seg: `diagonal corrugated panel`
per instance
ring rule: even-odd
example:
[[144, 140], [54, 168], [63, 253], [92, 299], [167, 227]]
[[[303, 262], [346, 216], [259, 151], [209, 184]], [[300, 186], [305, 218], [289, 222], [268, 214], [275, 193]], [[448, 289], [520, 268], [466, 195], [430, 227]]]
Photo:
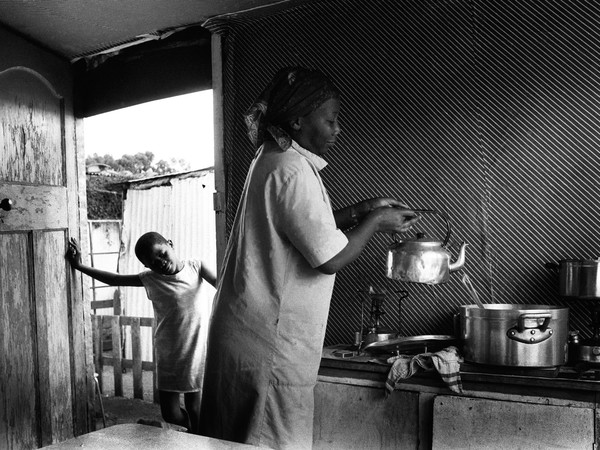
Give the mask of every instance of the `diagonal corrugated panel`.
[[[598, 6], [591, 2], [375, 1], [341, 1], [313, 2], [268, 16], [230, 22], [224, 40], [225, 140], [230, 228], [252, 153], [241, 116], [278, 68], [292, 64], [316, 67], [330, 74], [342, 90], [341, 136], [335, 149], [326, 157], [331, 163], [322, 173], [335, 208], [376, 194], [399, 197], [414, 207], [436, 208], [449, 214], [454, 230], [449, 244], [454, 256], [462, 240], [468, 242], [466, 269], [486, 302], [565, 304], [556, 294], [556, 275], [544, 268], [545, 262], [599, 255], [598, 160], [598, 60], [599, 51]], [[361, 289], [372, 283], [390, 291], [407, 290], [411, 294], [402, 303], [402, 334], [451, 334], [453, 314], [461, 304], [471, 303], [457, 274], [445, 285], [430, 286], [397, 283], [384, 277], [387, 236], [376, 236], [359, 259], [338, 274], [328, 326], [327, 343], [350, 342], [360, 323]], [[589, 334], [589, 305], [570, 301], [572, 326]], [[425, 215], [418, 228], [441, 240], [445, 230], [440, 217]], [[395, 326], [397, 305], [394, 294], [388, 298], [384, 325]]]
[[562, 303], [571, 307], [571, 324], [573, 328], [589, 329], [589, 306], [577, 301], [561, 302], [556, 297], [556, 285], [542, 265], [546, 262], [569, 258], [598, 257], [600, 237], [598, 198], [600, 193], [598, 178], [600, 166], [598, 127], [599, 62], [600, 48], [598, 29], [600, 6], [597, 2], [555, 2], [534, 2], [498, 4], [487, 2], [478, 3], [476, 42], [478, 50], [482, 111], [480, 125], [486, 163], [489, 204], [489, 258], [492, 272], [489, 278], [494, 299], [499, 302], [512, 302], [520, 298], [523, 303]]

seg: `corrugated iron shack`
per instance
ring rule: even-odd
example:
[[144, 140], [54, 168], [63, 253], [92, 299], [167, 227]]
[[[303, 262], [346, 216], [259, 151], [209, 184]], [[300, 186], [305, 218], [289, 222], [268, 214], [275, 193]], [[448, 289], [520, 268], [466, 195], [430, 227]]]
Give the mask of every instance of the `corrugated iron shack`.
[[[123, 226], [121, 237], [121, 248], [119, 258], [119, 273], [137, 273], [146, 270], [135, 256], [134, 247], [139, 236], [148, 231], [156, 231], [172, 241], [179, 256], [184, 259], [198, 258], [216, 270], [215, 214], [213, 208], [214, 180], [214, 172], [212, 168], [124, 182]], [[121, 303], [124, 315], [140, 317], [153, 317], [153, 309], [144, 289], [132, 287], [121, 287]], [[144, 360], [152, 360], [152, 338], [150, 329], [142, 329], [142, 356]], [[208, 321], [215, 289], [206, 283], [202, 297], [206, 308], [205, 316]], [[125, 345], [126, 355], [131, 351], [130, 347]]]

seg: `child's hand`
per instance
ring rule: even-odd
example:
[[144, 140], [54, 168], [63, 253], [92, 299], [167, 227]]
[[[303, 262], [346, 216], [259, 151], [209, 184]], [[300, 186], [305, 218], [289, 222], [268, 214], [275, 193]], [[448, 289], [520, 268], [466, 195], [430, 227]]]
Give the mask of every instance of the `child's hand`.
[[65, 256], [66, 258], [74, 268], [80, 267], [81, 263], [81, 251], [78, 243], [75, 238], [71, 238], [69, 243], [67, 252]]

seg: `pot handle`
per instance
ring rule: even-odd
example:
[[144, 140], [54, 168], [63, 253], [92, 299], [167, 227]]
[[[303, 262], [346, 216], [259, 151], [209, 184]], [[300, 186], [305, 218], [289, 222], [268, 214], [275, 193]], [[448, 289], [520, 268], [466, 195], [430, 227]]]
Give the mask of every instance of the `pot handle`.
[[462, 337], [461, 316], [462, 315], [458, 312], [453, 314], [453, 321], [454, 335], [457, 336]]
[[[509, 339], [528, 344], [534, 344], [542, 342], [552, 337], [553, 331], [549, 326], [551, 319], [551, 314], [547, 313], [524, 313], [519, 316], [517, 326], [512, 328], [507, 331], [507, 336]], [[526, 327], [525, 320], [535, 320], [537, 325], [534, 327]], [[539, 319], [544, 319], [543, 323], [539, 326]]]
[[517, 327], [518, 327], [519, 332], [523, 332], [527, 328], [533, 329], [537, 327], [525, 327], [525, 320], [530, 319], [545, 319], [541, 326], [538, 324], [540, 331], [544, 332], [548, 328], [551, 318], [551, 313], [524, 313], [519, 316], [518, 323]]

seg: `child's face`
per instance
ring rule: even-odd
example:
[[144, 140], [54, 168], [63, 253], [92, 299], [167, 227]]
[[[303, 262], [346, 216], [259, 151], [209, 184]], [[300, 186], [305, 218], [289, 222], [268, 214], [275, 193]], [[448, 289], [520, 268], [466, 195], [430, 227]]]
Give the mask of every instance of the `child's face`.
[[140, 259], [144, 266], [155, 272], [165, 275], [173, 275], [181, 270], [181, 264], [179, 259], [175, 253], [171, 242], [167, 243], [154, 243], [144, 252]]

